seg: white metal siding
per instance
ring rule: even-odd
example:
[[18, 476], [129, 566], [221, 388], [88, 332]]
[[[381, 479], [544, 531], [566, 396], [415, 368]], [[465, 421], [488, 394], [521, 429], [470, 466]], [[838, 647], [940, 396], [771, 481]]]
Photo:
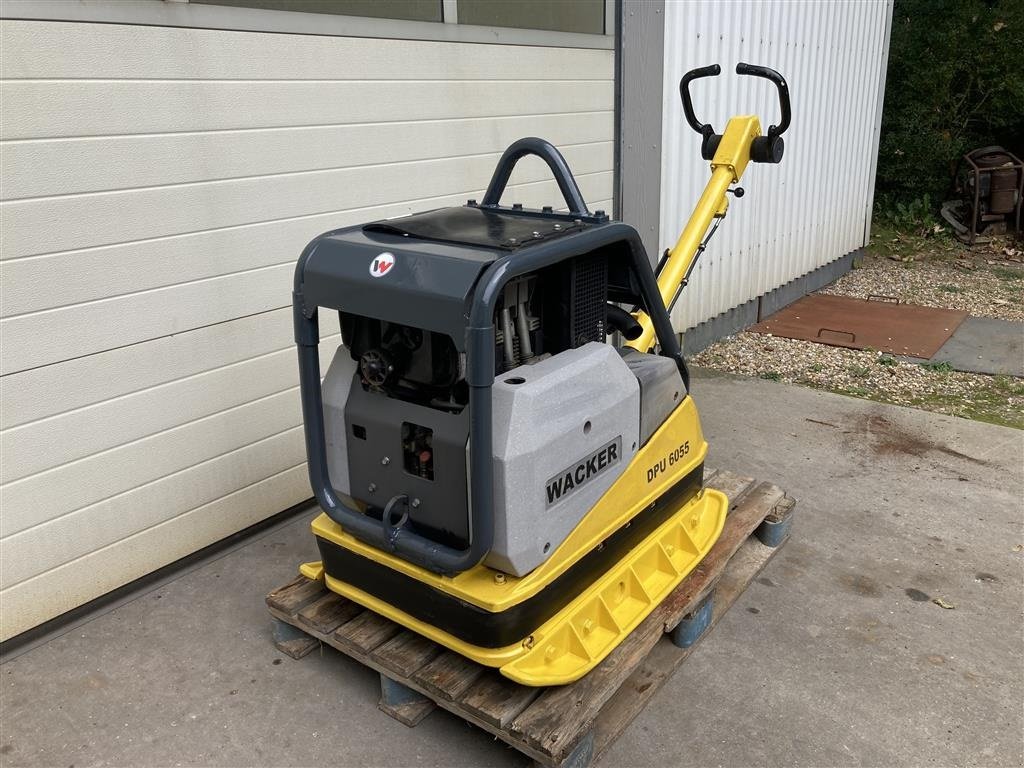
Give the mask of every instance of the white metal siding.
[[[293, 261], [308, 240], [329, 229], [480, 197], [503, 147], [524, 135], [542, 135], [562, 148], [592, 207], [611, 209], [613, 153], [613, 52], [599, 50], [388, 40], [44, 21], [2, 21], [0, 157], [0, 335], [0, 537], [1, 640], [12, 636], [309, 497], [302, 440], [289, 307]], [[523, 161], [509, 193], [529, 206], [561, 200], [543, 163]], [[324, 317], [325, 358], [337, 342], [337, 324]]]
[[691, 85], [696, 116], [721, 131], [732, 114], [758, 114], [765, 130], [780, 118], [775, 88], [765, 80], [734, 75], [734, 66], [740, 61], [770, 66], [785, 75], [791, 90], [793, 116], [781, 165], [750, 165], [741, 182], [748, 194], [740, 200], [731, 199], [730, 211], [700, 262], [672, 314], [677, 330], [688, 329], [864, 246], [870, 217], [891, 0], [832, 0], [825, 2], [702, 0], [669, 3], [665, 7], [665, 71], [663, 85], [664, 114], [660, 248], [672, 246], [709, 177], [708, 164], [700, 158], [699, 138], [685, 123], [677, 86], [684, 71], [712, 63], [721, 63], [723, 74]]

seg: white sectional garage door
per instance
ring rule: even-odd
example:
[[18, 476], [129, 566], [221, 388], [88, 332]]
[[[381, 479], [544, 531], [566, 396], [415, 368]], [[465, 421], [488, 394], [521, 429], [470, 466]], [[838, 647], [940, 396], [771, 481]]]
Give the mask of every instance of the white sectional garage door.
[[[592, 207], [611, 209], [613, 179], [613, 52], [605, 50], [371, 39], [45, 21], [0, 22], [0, 140], [0, 315], [0, 639], [6, 639], [308, 498], [289, 309], [292, 266], [304, 243], [329, 228], [451, 204], [481, 195], [502, 148], [525, 134], [546, 137], [562, 148]], [[532, 206], [559, 200], [540, 161], [521, 163], [508, 196]], [[325, 358], [337, 343], [337, 321], [323, 327]]]

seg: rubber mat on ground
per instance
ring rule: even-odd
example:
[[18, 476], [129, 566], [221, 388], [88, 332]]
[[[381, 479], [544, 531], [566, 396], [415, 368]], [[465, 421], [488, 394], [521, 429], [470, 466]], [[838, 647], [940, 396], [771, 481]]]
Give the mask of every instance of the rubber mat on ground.
[[748, 329], [749, 331], [855, 349], [871, 348], [893, 354], [929, 359], [941, 348], [967, 316], [966, 312], [899, 303], [883, 298], [866, 299], [820, 294], [810, 294]]

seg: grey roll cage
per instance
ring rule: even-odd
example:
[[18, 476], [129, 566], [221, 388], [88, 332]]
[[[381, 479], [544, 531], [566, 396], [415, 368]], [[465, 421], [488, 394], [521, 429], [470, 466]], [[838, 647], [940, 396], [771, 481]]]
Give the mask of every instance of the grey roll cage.
[[[512, 279], [613, 244], [626, 244], [645, 309], [652, 319], [661, 354], [676, 360], [688, 392], [690, 379], [666, 307], [661, 300], [656, 279], [639, 235], [631, 226], [590, 213], [563, 156], [547, 140], [526, 137], [510, 145], [499, 161], [480, 208], [498, 210], [506, 214], [563, 219], [581, 219], [596, 225], [581, 232], [500, 256], [486, 267], [473, 288], [466, 337], [466, 381], [469, 388], [470, 440], [470, 538], [468, 547], [460, 550], [438, 543], [403, 526], [406, 516], [394, 525], [386, 513], [380, 521], [345, 503], [329, 482], [319, 357], [318, 306], [308, 307], [304, 300], [304, 269], [317, 241], [308, 244], [296, 264], [293, 295], [293, 318], [299, 365], [300, 388], [310, 483], [319, 506], [331, 519], [365, 543], [398, 556], [437, 574], [453, 575], [472, 568], [485, 558], [493, 545], [493, 520], [492, 413], [491, 388], [494, 381], [495, 330], [493, 320], [496, 304], [506, 283]], [[517, 160], [532, 153], [548, 163], [571, 213], [567, 214], [530, 211], [500, 207], [498, 203]]]

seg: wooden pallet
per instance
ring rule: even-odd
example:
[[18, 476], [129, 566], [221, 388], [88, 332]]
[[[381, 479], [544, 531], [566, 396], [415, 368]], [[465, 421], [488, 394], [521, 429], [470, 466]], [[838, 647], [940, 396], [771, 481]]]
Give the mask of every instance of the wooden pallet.
[[707, 473], [706, 485], [726, 492], [732, 502], [722, 535], [700, 565], [614, 650], [590, 673], [571, 685], [543, 688], [524, 687], [340, 596], [301, 576], [267, 595], [266, 601], [273, 617], [276, 648], [297, 660], [324, 642], [380, 673], [382, 694], [378, 707], [408, 726], [414, 726], [436, 707], [446, 709], [528, 755], [539, 765], [580, 768], [599, 758], [639, 713], [654, 694], [786, 541], [795, 502], [774, 485], [722, 471]]

